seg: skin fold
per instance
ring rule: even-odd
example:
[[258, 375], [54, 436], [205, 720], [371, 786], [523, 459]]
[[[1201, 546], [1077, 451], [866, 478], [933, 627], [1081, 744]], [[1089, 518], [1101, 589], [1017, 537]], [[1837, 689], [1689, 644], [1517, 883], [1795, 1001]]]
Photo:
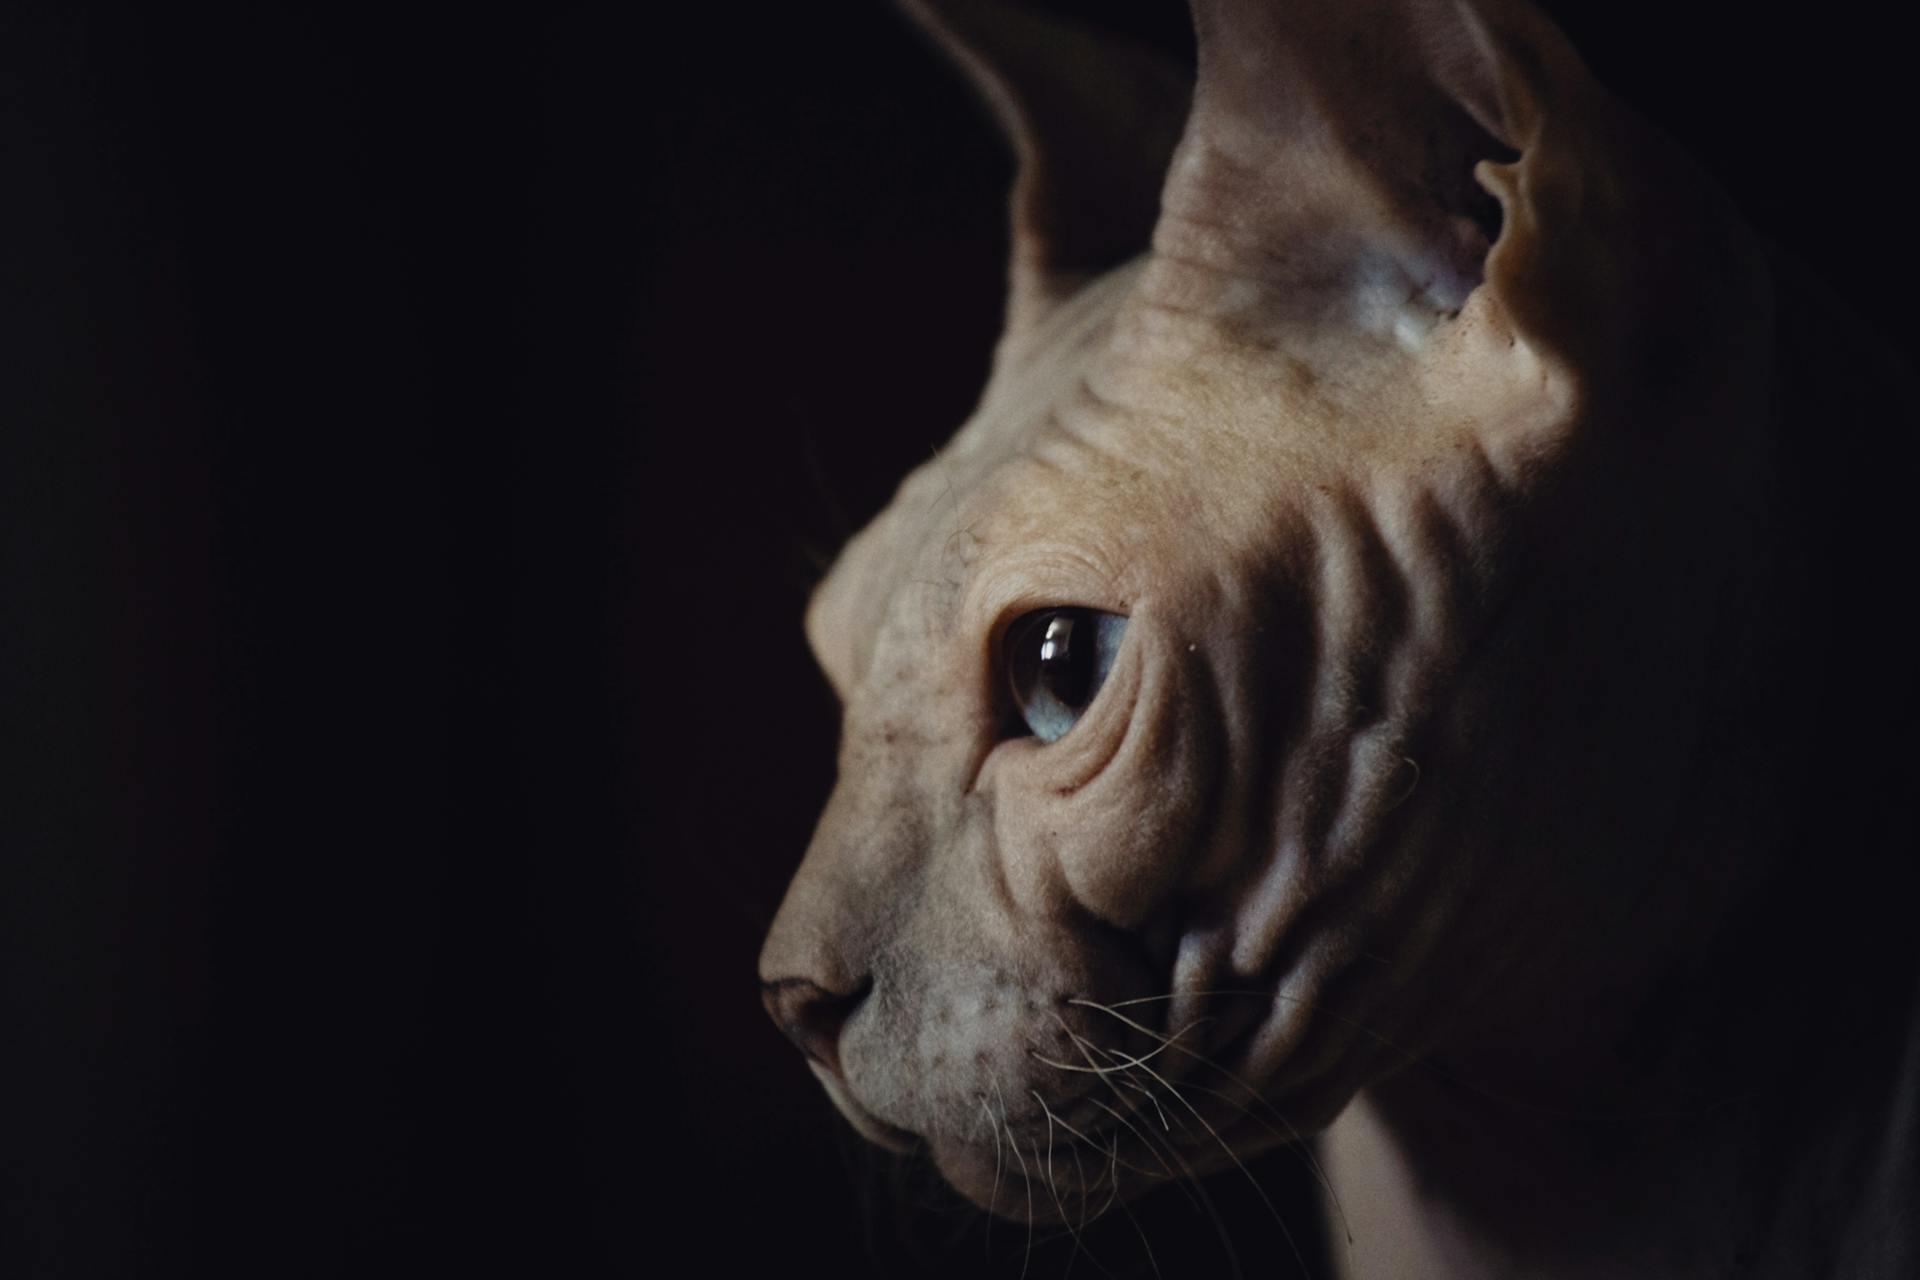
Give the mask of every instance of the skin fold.
[[[845, 707], [838, 781], [759, 959], [769, 1006], [854, 1126], [885, 1146], [923, 1149], [957, 1189], [995, 1212], [1050, 1219], [1318, 1134], [1346, 1275], [1892, 1275], [1913, 1273], [1914, 946], [1872, 883], [1892, 857], [1884, 818], [1818, 744], [1846, 740], [1838, 635], [1805, 622], [1828, 602], [1825, 549], [1869, 545], [1827, 518], [1805, 457], [1811, 428], [1914, 419], [1896, 370], [1769, 250], [1689, 160], [1593, 81], [1557, 29], [1525, 5], [1497, 2], [1197, 0], [1198, 78], [1024, 8], [957, 1], [914, 10], [995, 107], [1020, 153], [1008, 322], [979, 409], [844, 552], [807, 611], [807, 638]], [[1111, 675], [1070, 732], [1050, 744], [1010, 726], [1006, 646], [1017, 618], [1066, 605], [1128, 619]], [[1016, 1203], [999, 1184], [1009, 1159], [1051, 1156], [1048, 1194]]]

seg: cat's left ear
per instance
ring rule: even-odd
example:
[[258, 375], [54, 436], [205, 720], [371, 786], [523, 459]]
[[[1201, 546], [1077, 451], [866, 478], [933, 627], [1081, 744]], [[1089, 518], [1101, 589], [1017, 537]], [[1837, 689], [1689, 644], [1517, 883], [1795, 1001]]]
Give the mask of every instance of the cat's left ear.
[[902, 7], [934, 36], [990, 104], [1017, 153], [1018, 171], [1011, 201], [1011, 254], [1007, 332], [1018, 335], [1087, 280], [1147, 249], [1157, 216], [1161, 186], [1191, 100], [1191, 77], [1174, 62], [1143, 45], [1001, 0], [900, 0]]

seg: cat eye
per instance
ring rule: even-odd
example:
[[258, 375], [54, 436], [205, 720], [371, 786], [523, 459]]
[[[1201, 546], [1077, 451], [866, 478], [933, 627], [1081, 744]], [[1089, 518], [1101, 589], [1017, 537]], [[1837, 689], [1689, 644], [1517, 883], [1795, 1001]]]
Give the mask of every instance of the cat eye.
[[1029, 731], [1046, 743], [1062, 737], [1078, 720], [1096, 696], [1111, 669], [1128, 621], [1125, 616], [1084, 608], [1057, 608], [1030, 613], [1017, 620], [1009, 632], [1006, 664], [1014, 704]]

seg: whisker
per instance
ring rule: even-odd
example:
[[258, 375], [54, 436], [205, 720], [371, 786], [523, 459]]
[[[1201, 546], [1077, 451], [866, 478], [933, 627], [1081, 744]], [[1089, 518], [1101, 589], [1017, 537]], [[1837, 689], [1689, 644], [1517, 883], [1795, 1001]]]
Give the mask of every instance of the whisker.
[[[1077, 1000], [1073, 1002], [1107, 1013], [1128, 1026], [1164, 1043], [1162, 1047], [1175, 1048], [1183, 1054], [1221, 1074], [1245, 1091], [1250, 1098], [1265, 1107], [1286, 1130], [1308, 1168], [1327, 1194], [1339, 1220], [1342, 1233], [1351, 1244], [1352, 1239], [1350, 1225], [1330, 1178], [1299, 1132], [1276, 1107], [1261, 1096], [1260, 1091], [1241, 1077], [1212, 1059], [1186, 1046], [1175, 1043], [1182, 1032], [1169, 1038], [1108, 1006], [1093, 1001]], [[1259, 1118], [1249, 1107], [1241, 1104], [1243, 1113]], [[1217, 1091], [1209, 1090], [1229, 1102], [1234, 1101]]]
[[[1080, 1196], [1080, 1215], [1079, 1228], [1083, 1237], [1088, 1225], [1088, 1212], [1091, 1188], [1087, 1182], [1079, 1146], [1070, 1146], [1069, 1150], [1073, 1157], [1076, 1173], [1076, 1182]], [[1092, 1255], [1089, 1249], [1090, 1260]]]
[[1167, 1115], [1159, 1103], [1156, 1095], [1144, 1086], [1122, 1075], [1119, 1079], [1120, 1083], [1134, 1089], [1145, 1097], [1153, 1106], [1160, 1119], [1164, 1131], [1170, 1132], [1170, 1126]]
[[1199, 1090], [1237, 1109], [1239, 1114], [1259, 1125], [1286, 1150], [1299, 1159], [1325, 1192], [1338, 1220], [1341, 1231], [1349, 1246], [1353, 1243], [1351, 1228], [1336, 1189], [1305, 1138], [1272, 1104], [1256, 1096], [1254, 1100], [1259, 1102], [1279, 1120], [1284, 1132], [1242, 1101], [1224, 1091], [1189, 1080], [1181, 1082], [1185, 1090]]
[[[1168, 1143], [1167, 1150], [1187, 1173], [1188, 1179], [1195, 1184], [1191, 1189], [1181, 1182], [1149, 1137], [1116, 1111], [1095, 1099], [1089, 1098], [1089, 1102], [1106, 1112], [1141, 1140], [1144, 1148], [1166, 1169], [1168, 1180], [1181, 1187], [1190, 1202], [1198, 1207], [1203, 1200], [1206, 1210], [1215, 1222], [1216, 1229], [1222, 1232], [1223, 1241], [1233, 1262], [1235, 1276], [1239, 1275], [1237, 1257], [1233, 1253], [1230, 1241], [1226, 1240], [1222, 1226], [1208, 1196], [1193, 1177], [1191, 1169]], [[1091, 1067], [1093, 1063], [1086, 1040], [1075, 1033], [1059, 1015], [1055, 1014], [1055, 1019]], [[1098, 1076], [1123, 1106], [1128, 1105], [1125, 1098], [1111, 1080], [1102, 1074]], [[1193, 1194], [1199, 1191], [1199, 1200]]]
[[1088, 1099], [1091, 1104], [1105, 1112], [1139, 1138], [1142, 1146], [1157, 1160], [1161, 1162], [1164, 1174], [1156, 1174], [1151, 1171], [1139, 1170], [1148, 1176], [1158, 1178], [1162, 1176], [1169, 1181], [1177, 1180], [1178, 1176], [1175, 1170], [1162, 1159], [1159, 1152], [1147, 1136], [1134, 1126], [1118, 1112], [1096, 1099]]
[[1161, 1085], [1174, 1099], [1184, 1106], [1210, 1135], [1250, 1184], [1280, 1229], [1303, 1274], [1308, 1273], [1308, 1267], [1291, 1231], [1257, 1179], [1202, 1114], [1169, 1082], [1150, 1067], [1140, 1065], [1139, 1069]]
[[1021, 1170], [1026, 1189], [1027, 1205], [1027, 1228], [1026, 1243], [1020, 1280], [1025, 1280], [1031, 1260], [1033, 1237], [1033, 1215], [1032, 1182], [1017, 1140], [1008, 1126], [1007, 1137]]
[[[1454, 1073], [1443, 1064], [1425, 1057], [1360, 1021], [1302, 997], [1275, 991], [1239, 989], [1209, 989], [1185, 994], [1195, 997], [1242, 997], [1294, 1003], [1351, 1028], [1395, 1054], [1402, 1063], [1500, 1105], [1546, 1114], [1565, 1116], [1594, 1116], [1590, 1110], [1516, 1097]], [[1138, 1025], [1117, 1012], [1119, 1008], [1170, 1001], [1181, 997], [1182, 993], [1137, 997], [1108, 1004], [1077, 998], [1068, 1002], [1099, 1009], [1134, 1026]], [[1333, 1185], [1316, 1158], [1308, 1156], [1309, 1168], [1326, 1191], [1348, 1245], [1353, 1241], [1350, 1223]], [[1259, 1092], [1216, 1063], [1207, 1063], [1248, 1091], [1249, 1095], [1259, 1099]], [[1391, 968], [1393, 962], [1369, 951], [1365, 957]], [[1290, 1131], [1294, 1127], [1265, 1100], [1260, 1099]]]
[[1069, 1218], [1059, 1195], [1053, 1167], [1053, 1132], [1055, 1117], [1037, 1090], [1030, 1090], [1030, 1094], [1040, 1106], [1047, 1121], [1047, 1146], [1044, 1166], [1048, 1188], [1063, 1224], [1074, 1240], [1074, 1248], [1068, 1259], [1067, 1270], [1070, 1275], [1074, 1261], [1081, 1251], [1081, 1240], [1078, 1232]]
[[1145, 1251], [1156, 1280], [1164, 1280], [1147, 1236], [1138, 1219], [1126, 1201], [1122, 1199], [1119, 1204], [1140, 1240]]
[[1184, 994], [1194, 997], [1247, 997], [1295, 1003], [1357, 1031], [1400, 1056], [1406, 1064], [1418, 1064], [1421, 1060], [1417, 1053], [1399, 1044], [1365, 1024], [1335, 1011], [1320, 1003], [1302, 997], [1274, 991], [1223, 989], [1132, 998], [1107, 1005], [1080, 998], [1072, 998], [1067, 1002], [1110, 1012], [1128, 1006], [1174, 1000]]
[[1119, 1185], [1118, 1135], [1116, 1133], [1110, 1142], [1108, 1154], [1110, 1163], [1109, 1176], [1109, 1198], [1095, 1214], [1095, 1222], [1102, 1218], [1118, 1199]]
[[1097, 1075], [1102, 1076], [1123, 1071], [1123, 1067], [1102, 1067], [1096, 1066], [1084, 1067], [1058, 1061], [1030, 1049], [1028, 1057], [1045, 1065], [1059, 1070]]
[[[1161, 1045], [1138, 1059], [1140, 1061], [1145, 1061], [1175, 1046], [1174, 1042], [1181, 1036], [1201, 1025], [1215, 1020], [1211, 1018], [1202, 1018], [1194, 1021], [1173, 1034], [1172, 1038], [1161, 1037], [1156, 1033], [1149, 1033], [1164, 1041]], [[1047, 1065], [1063, 1070], [1083, 1072], [1091, 1072], [1096, 1074], [1121, 1069], [1119, 1068], [1101, 1068], [1097, 1066], [1079, 1067], [1050, 1059], [1030, 1049], [1028, 1054], [1035, 1059]], [[1090, 1002], [1074, 1000], [1069, 1003], [1084, 1004], [1090, 1004]], [[1102, 1050], [1107, 1053], [1112, 1054], [1117, 1051]], [[1075, 1034], [1068, 1030], [1070, 1036]], [[1058, 1015], [1054, 1015], [1058, 1021]], [[1092, 1006], [1097, 1008], [1102, 1006]], [[1111, 1011], [1103, 1009], [1102, 1011]]]
[[[980, 1105], [988, 1120], [989, 1128], [994, 1140], [996, 1152], [996, 1167], [989, 1205], [985, 1234], [985, 1246], [989, 1259], [991, 1259], [991, 1238], [1004, 1159], [999, 1128], [983, 1093], [980, 1098]], [[997, 1078], [994, 1082], [996, 1092], [998, 1092]]]
[[[1051, 1120], [1086, 1145], [1096, 1150], [1100, 1149], [1098, 1144], [1085, 1133], [1071, 1125], [1063, 1117], [1050, 1113]], [[1147, 1177], [1158, 1177], [1153, 1171], [1122, 1161], [1121, 1163], [1131, 1171]], [[1117, 1154], [1117, 1143], [1114, 1150]]]
[[1169, 1143], [1168, 1152], [1180, 1166], [1186, 1179], [1185, 1185], [1190, 1185], [1191, 1192], [1190, 1199], [1197, 1197], [1197, 1203], [1207, 1215], [1227, 1255], [1232, 1280], [1244, 1280], [1244, 1272], [1230, 1235], [1211, 1196], [1189, 1163]]

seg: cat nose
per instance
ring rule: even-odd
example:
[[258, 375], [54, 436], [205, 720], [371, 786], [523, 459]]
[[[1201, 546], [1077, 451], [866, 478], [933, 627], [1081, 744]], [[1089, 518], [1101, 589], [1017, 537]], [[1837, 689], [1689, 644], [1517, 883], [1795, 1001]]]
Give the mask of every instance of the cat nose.
[[841, 994], [829, 991], [804, 978], [786, 978], [762, 983], [763, 1002], [773, 1020], [810, 1060], [836, 1076], [840, 1075], [839, 1040], [844, 1025], [872, 988], [870, 980], [851, 993]]

